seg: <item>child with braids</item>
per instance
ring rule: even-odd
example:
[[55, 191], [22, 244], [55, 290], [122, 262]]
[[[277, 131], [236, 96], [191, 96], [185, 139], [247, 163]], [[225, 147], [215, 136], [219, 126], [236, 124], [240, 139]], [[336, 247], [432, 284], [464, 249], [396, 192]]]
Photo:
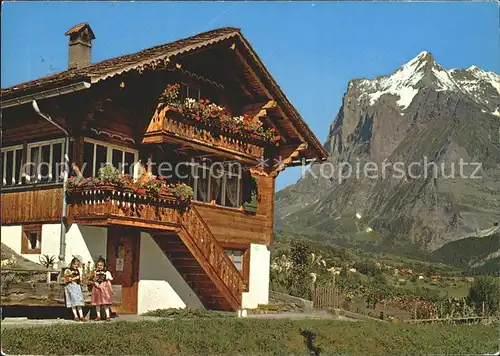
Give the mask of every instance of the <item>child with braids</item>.
[[106, 268], [106, 262], [104, 258], [100, 257], [96, 264], [96, 269], [93, 273], [92, 278], [92, 296], [91, 300], [92, 304], [96, 307], [96, 315], [97, 313], [96, 321], [101, 321], [101, 308], [104, 307], [105, 311], [106, 321], [110, 321], [110, 309], [112, 302], [112, 289], [111, 282], [113, 278], [110, 272]]
[[74, 257], [71, 262], [69, 268], [65, 269], [64, 275], [65, 289], [64, 287], [65, 294], [66, 306], [72, 309], [75, 321], [85, 321], [82, 308], [84, 305], [84, 297], [81, 286], [81, 281], [79, 268], [80, 266], [80, 260], [76, 257]]

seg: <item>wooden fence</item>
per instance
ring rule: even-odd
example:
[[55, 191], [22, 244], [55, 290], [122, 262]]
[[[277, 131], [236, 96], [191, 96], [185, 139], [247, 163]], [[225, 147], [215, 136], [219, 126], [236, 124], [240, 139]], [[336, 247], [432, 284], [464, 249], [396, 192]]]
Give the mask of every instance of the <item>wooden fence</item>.
[[476, 317], [458, 317], [454, 318], [450, 317], [446, 318], [421, 319], [414, 319], [404, 320], [404, 322], [412, 324], [431, 324], [438, 323], [461, 324], [465, 324], [476, 323], [481, 322], [484, 318], [485, 317], [478, 316]]
[[323, 309], [340, 309], [344, 301], [344, 297], [342, 293], [338, 287], [332, 283], [322, 285], [314, 285], [312, 291], [313, 307]]

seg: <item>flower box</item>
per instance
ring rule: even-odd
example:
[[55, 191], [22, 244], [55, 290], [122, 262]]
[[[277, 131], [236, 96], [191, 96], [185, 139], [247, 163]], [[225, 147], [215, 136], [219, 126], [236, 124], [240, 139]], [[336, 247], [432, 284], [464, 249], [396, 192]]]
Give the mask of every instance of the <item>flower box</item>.
[[191, 98], [187, 98], [182, 102], [179, 97], [179, 84], [173, 84], [167, 86], [160, 98], [157, 110], [157, 114], [167, 107], [170, 110], [178, 112], [188, 123], [197, 127], [197, 128], [210, 131], [214, 135], [228, 135], [239, 139], [262, 144], [270, 144], [279, 146], [280, 137], [274, 128], [265, 128], [259, 118], [253, 118], [246, 115], [238, 116], [232, 116], [226, 108], [212, 103], [207, 99], [202, 99], [196, 100]]

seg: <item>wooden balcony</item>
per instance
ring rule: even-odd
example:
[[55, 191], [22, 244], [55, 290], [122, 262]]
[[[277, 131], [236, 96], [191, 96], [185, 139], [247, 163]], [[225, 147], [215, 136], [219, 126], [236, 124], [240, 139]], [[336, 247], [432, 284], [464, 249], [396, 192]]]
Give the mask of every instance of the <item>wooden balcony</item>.
[[221, 130], [217, 131], [199, 126], [194, 125], [194, 123], [181, 115], [179, 111], [174, 107], [165, 106], [162, 110], [156, 112], [151, 121], [142, 142], [146, 144], [153, 143], [173, 142], [181, 144], [188, 144], [198, 149], [219, 154], [224, 153], [232, 158], [248, 160], [254, 162], [264, 156], [264, 148], [267, 144], [265, 140], [259, 135], [255, 134], [242, 134]]
[[[224, 310], [237, 310], [241, 308], [241, 301], [243, 289], [243, 278], [223, 249], [193, 204], [184, 209], [172, 194], [156, 198], [149, 198], [135, 194], [121, 191], [114, 186], [94, 188], [74, 188], [68, 192], [68, 200], [69, 216], [71, 220], [79, 224], [98, 225], [116, 225], [136, 227], [148, 231], [155, 236], [177, 236], [188, 252], [187, 260], [196, 267], [200, 268], [209, 283], [209, 288], [216, 289], [222, 300], [217, 306]], [[206, 289], [200, 288], [192, 288], [198, 293], [201, 300], [207, 300]]]
[[158, 229], [178, 232], [181, 227], [181, 215], [179, 209], [179, 205], [174, 196], [165, 196], [160, 198], [154, 199], [127, 192], [120, 191], [118, 188], [110, 186], [106, 187], [102, 187], [96, 188], [75, 188], [67, 191], [68, 213], [69, 218], [73, 221], [80, 224], [101, 225], [124, 225], [133, 227]]

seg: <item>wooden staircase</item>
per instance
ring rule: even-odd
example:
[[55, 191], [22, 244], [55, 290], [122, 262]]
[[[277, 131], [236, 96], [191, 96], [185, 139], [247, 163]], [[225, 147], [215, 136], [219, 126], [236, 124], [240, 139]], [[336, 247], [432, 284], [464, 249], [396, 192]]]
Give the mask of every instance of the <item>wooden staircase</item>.
[[233, 311], [241, 309], [243, 286], [243, 278], [216, 239], [193, 204], [188, 210], [182, 214], [180, 232], [176, 235], [153, 235], [155, 241], [197, 295], [207, 309]]

